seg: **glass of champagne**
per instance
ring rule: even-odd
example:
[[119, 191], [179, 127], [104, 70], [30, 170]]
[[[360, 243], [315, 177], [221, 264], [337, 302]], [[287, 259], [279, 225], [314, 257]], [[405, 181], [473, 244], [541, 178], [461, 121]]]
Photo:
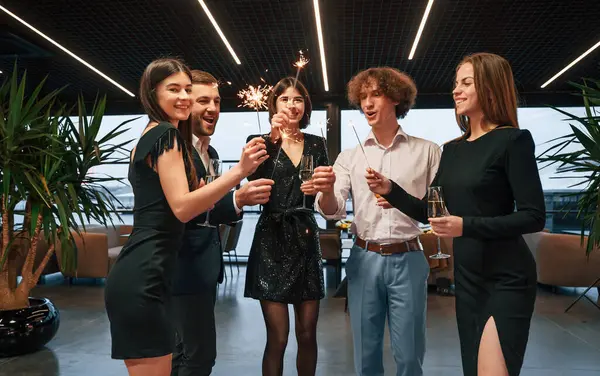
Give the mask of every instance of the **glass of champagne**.
[[[431, 218], [443, 217], [449, 214], [448, 213], [443, 196], [442, 186], [432, 186], [428, 188], [428, 217]], [[437, 253], [430, 256], [429, 257], [433, 259], [445, 259], [451, 257], [450, 255], [441, 252], [441, 242], [439, 237], [437, 237]]]
[[[206, 174], [204, 178], [206, 184], [209, 184], [222, 175], [222, 161], [218, 159], [209, 159]], [[198, 225], [205, 227], [217, 227], [210, 224], [209, 220], [210, 210], [207, 210], [206, 214], [205, 221]]]
[[[311, 180], [314, 171], [313, 162], [313, 155], [303, 155], [300, 162], [299, 167], [299, 176], [302, 182], [305, 183]], [[306, 194], [303, 197], [303, 208], [306, 208]]]

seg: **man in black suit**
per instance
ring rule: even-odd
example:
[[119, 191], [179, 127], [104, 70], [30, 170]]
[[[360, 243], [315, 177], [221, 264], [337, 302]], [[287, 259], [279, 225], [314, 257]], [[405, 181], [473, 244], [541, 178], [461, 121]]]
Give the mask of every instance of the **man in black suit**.
[[[172, 376], [204, 376], [210, 374], [216, 358], [216, 334], [214, 310], [217, 284], [223, 280], [223, 259], [217, 227], [205, 227], [200, 225], [206, 219], [206, 213], [187, 223], [181, 249], [178, 255], [175, 277], [173, 283], [173, 317], [176, 330], [176, 346], [173, 353]], [[220, 109], [220, 98], [217, 79], [206, 72], [195, 70], [192, 73], [192, 91], [193, 105], [192, 109], [193, 143], [193, 160], [199, 180], [207, 175], [207, 168], [211, 169], [208, 159], [218, 159], [218, 153], [209, 143], [219, 117]], [[210, 212], [209, 220], [212, 225], [234, 222], [241, 218], [243, 206], [263, 204], [268, 201], [273, 180], [260, 179], [248, 183], [236, 191], [231, 192], [218, 202]]]

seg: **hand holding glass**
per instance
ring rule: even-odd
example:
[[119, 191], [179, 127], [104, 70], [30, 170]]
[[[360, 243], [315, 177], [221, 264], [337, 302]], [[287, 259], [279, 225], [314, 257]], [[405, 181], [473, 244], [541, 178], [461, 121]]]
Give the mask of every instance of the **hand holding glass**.
[[[448, 213], [443, 196], [442, 187], [440, 186], [432, 186], [428, 188], [428, 217], [431, 218], [443, 217], [448, 215]], [[437, 253], [429, 256], [430, 258], [435, 259], [443, 259], [451, 257], [450, 255], [441, 252], [441, 242], [439, 237], [437, 237]]]
[[[209, 159], [207, 170], [206, 174], [204, 179], [206, 184], [209, 184], [222, 175], [222, 164], [221, 160], [215, 159]], [[203, 223], [199, 224], [200, 226], [209, 227], [217, 227], [210, 224], [209, 219], [210, 210], [207, 210], [205, 220]]]

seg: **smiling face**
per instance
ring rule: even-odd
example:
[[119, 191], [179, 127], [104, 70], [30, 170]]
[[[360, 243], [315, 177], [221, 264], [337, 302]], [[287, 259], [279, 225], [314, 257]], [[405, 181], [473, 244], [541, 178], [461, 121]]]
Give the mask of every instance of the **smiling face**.
[[157, 103], [167, 116], [170, 122], [176, 124], [181, 120], [185, 120], [189, 118], [191, 110], [191, 98], [190, 96], [192, 88], [190, 77], [185, 72], [178, 72], [169, 76], [159, 83], [156, 88], [156, 93]]
[[193, 105], [192, 106], [192, 115], [193, 131], [195, 135], [199, 137], [204, 136], [210, 136], [214, 134], [216, 128], [216, 124], [219, 118], [221, 101], [217, 83], [212, 83], [210, 84], [194, 84], [192, 90]]
[[283, 91], [281, 95], [277, 98], [276, 105], [276, 109], [278, 113], [282, 108], [286, 108], [290, 110], [291, 114], [290, 120], [290, 124], [295, 127], [299, 127], [299, 123], [304, 116], [305, 110], [305, 104], [304, 99], [298, 89], [290, 87]]
[[455, 87], [453, 91], [453, 97], [455, 104], [457, 115], [462, 115], [470, 117], [474, 115], [482, 112], [476, 89], [474, 77], [475, 77], [473, 65], [470, 63], [464, 63], [458, 68], [456, 76]]
[[369, 80], [362, 88], [360, 92], [360, 106], [369, 125], [374, 128], [382, 127], [391, 122], [390, 121], [391, 118], [394, 124], [397, 124], [396, 117], [396, 107], [397, 103], [385, 95], [374, 80]]

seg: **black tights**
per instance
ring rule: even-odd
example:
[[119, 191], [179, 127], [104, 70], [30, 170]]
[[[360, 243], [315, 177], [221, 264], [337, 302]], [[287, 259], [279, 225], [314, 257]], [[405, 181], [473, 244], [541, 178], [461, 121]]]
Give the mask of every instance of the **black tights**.
[[[289, 333], [289, 316], [287, 304], [269, 301], [260, 301], [267, 331], [267, 341], [262, 364], [263, 376], [281, 376], [283, 372], [283, 361]], [[310, 300], [298, 304], [294, 304], [296, 337], [298, 345], [297, 364], [298, 376], [314, 376], [316, 371], [317, 351], [316, 331], [319, 309], [319, 300]]]

